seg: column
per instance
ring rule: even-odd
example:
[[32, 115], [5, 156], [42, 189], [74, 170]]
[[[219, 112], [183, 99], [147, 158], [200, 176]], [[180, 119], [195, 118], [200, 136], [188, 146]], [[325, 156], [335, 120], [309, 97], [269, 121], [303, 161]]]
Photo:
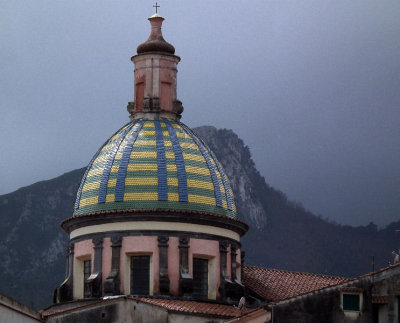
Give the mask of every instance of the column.
[[180, 270], [179, 293], [182, 296], [191, 296], [192, 292], [192, 278], [189, 272], [189, 257], [188, 253], [189, 245], [189, 237], [179, 237], [179, 249], [180, 267], [179, 265]]
[[228, 245], [227, 241], [220, 241], [219, 243], [220, 259], [220, 284], [219, 289], [220, 297], [222, 300], [226, 300], [227, 284], [229, 281], [227, 277], [227, 251]]
[[159, 256], [159, 291], [160, 295], [169, 295], [170, 289], [170, 282], [168, 274], [168, 249], [169, 243], [168, 245], [169, 237], [167, 236], [159, 236], [158, 238]]
[[58, 303], [73, 300], [73, 270], [74, 248], [74, 243], [70, 243], [66, 249], [66, 274], [65, 279], [61, 285], [55, 289], [53, 297], [53, 303]]
[[93, 271], [85, 283], [89, 285], [89, 288], [86, 289], [89, 294], [84, 297], [101, 297], [102, 293], [102, 259], [103, 241], [103, 237], [97, 237], [92, 239], [93, 244], [94, 248]]
[[104, 295], [108, 296], [115, 295], [120, 295], [120, 257], [122, 242], [122, 236], [118, 235], [119, 236], [112, 236], [111, 239], [112, 256], [111, 263], [111, 270], [109, 275], [106, 279], [104, 283]]

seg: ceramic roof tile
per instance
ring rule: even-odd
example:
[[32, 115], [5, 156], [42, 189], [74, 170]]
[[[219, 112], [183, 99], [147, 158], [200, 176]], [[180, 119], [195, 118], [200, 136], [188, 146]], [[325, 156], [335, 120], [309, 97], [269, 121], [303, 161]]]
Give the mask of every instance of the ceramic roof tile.
[[145, 303], [161, 307], [171, 312], [188, 313], [195, 315], [206, 315], [222, 317], [227, 318], [239, 317], [254, 311], [258, 309], [253, 309], [245, 308], [241, 310], [235, 306], [206, 302], [183, 300], [166, 299], [152, 298], [136, 297], [132, 297], [132, 298], [144, 303]]
[[377, 304], [388, 304], [389, 301], [387, 296], [372, 296], [372, 303]]
[[77, 193], [74, 212], [74, 216], [97, 213], [109, 213], [113, 211], [140, 210], [177, 210], [203, 212], [225, 216], [233, 219], [237, 218], [233, 194], [227, 177], [222, 167], [212, 152], [207, 146], [191, 129], [181, 122], [163, 119], [140, 119], [132, 121], [123, 127], [107, 140], [91, 160], [83, 177]]
[[126, 299], [151, 305], [163, 308], [169, 312], [181, 313], [185, 313], [194, 315], [227, 318], [234, 318], [249, 314], [257, 309], [244, 308], [241, 310], [232, 305], [227, 305], [209, 302], [205, 302], [184, 300], [171, 299], [147, 297], [125, 296], [121, 296], [117, 297], [113, 297], [109, 299], [101, 299], [87, 303], [73, 302], [70, 304], [66, 304], [66, 307], [51, 310], [51, 309], [40, 312], [43, 317], [57, 315], [77, 310], [85, 309], [102, 304], [117, 302]]
[[279, 301], [300, 295], [345, 282], [350, 280], [346, 278], [307, 273], [295, 272], [283, 270], [273, 269], [251, 266], [245, 266], [243, 269], [243, 283], [249, 288], [263, 298], [269, 301]]

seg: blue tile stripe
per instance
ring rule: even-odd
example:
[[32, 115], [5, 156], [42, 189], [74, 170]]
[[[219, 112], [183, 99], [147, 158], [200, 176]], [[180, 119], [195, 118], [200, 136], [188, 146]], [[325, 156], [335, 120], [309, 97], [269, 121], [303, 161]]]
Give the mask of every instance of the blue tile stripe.
[[[75, 204], [75, 209], [78, 209], [81, 197], [83, 187], [87, 177], [87, 175], [91, 168], [93, 163], [98, 156], [102, 149], [110, 140], [111, 139], [107, 139], [104, 143], [99, 149], [93, 157], [86, 168], [85, 172], [83, 176], [78, 190], [76, 199]], [[120, 130], [117, 131], [111, 136], [111, 138], [115, 136]], [[126, 126], [125, 124], [124, 128]]]
[[179, 143], [175, 130], [168, 119], [163, 118], [168, 130], [172, 144], [175, 157], [176, 164], [177, 170], [178, 186], [179, 202], [188, 202], [187, 178], [184, 160], [182, 150]]
[[113, 162], [114, 162], [115, 156], [117, 154], [119, 147], [126, 135], [132, 128], [135, 123], [136, 122], [132, 122], [121, 134], [114, 144], [112, 148], [110, 150], [106, 164], [102, 174], [99, 191], [98, 202], [99, 203], [105, 203], [106, 199], [107, 189], [107, 187], [109, 176]]
[[164, 142], [162, 130], [159, 118], [154, 120], [156, 140], [157, 162], [158, 169], [157, 174], [158, 172], [158, 201], [167, 201], [168, 199], [167, 173], [166, 162]]
[[127, 143], [124, 149], [123, 155], [121, 159], [118, 171], [115, 190], [115, 202], [122, 202], [123, 200], [125, 189], [125, 181], [127, 169], [129, 163], [130, 157], [134, 144], [141, 129], [145, 121], [146, 120], [140, 120], [136, 125], [133, 131], [132, 131], [127, 139]]
[[222, 170], [222, 166], [217, 159], [214, 153], [206, 146], [206, 147], [210, 153], [216, 165], [218, 170], [221, 175], [222, 180], [224, 188], [225, 188], [225, 192], [227, 204], [229, 210], [233, 211], [233, 198], [229, 191], [230, 187], [229, 183], [228, 182], [227, 177], [223, 169]]
[[79, 205], [82, 192], [83, 186], [86, 180], [87, 176], [88, 173], [95, 159], [96, 159], [100, 152], [103, 146], [107, 144], [108, 141], [106, 141], [100, 148], [93, 157], [89, 163], [82, 178], [77, 194], [77, 195], [74, 208], [77, 209], [79, 208]]
[[199, 148], [202, 154], [206, 161], [206, 162], [211, 174], [211, 178], [214, 186], [214, 189], [216, 201], [216, 206], [221, 207], [222, 207], [222, 200], [221, 193], [218, 180], [214, 166], [211, 161], [209, 154], [205, 151], [204, 146], [199, 140], [192, 130], [182, 123], [178, 122], [179, 125], [192, 137], [196, 144]]

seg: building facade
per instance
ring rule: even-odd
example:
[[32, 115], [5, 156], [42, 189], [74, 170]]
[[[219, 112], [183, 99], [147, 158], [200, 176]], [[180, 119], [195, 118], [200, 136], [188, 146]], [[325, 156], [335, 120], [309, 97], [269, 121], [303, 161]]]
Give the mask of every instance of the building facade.
[[83, 177], [78, 191], [73, 216], [62, 223], [62, 227], [70, 236], [67, 264], [67, 278], [55, 291], [55, 303], [107, 296], [120, 295], [155, 296], [160, 295], [195, 300], [212, 300], [224, 303], [237, 303], [245, 291], [241, 282], [241, 249], [240, 238], [248, 229], [246, 224], [238, 220], [232, 190], [225, 172], [214, 154], [192, 130], [180, 121], [183, 110], [182, 104], [177, 98], [177, 65], [180, 60], [173, 46], [164, 40], [161, 30], [163, 18], [157, 14], [150, 17], [151, 32], [148, 40], [137, 47], [137, 54], [131, 59], [134, 64], [134, 101], [127, 105], [130, 121], [109, 138], [97, 152], [89, 164]]

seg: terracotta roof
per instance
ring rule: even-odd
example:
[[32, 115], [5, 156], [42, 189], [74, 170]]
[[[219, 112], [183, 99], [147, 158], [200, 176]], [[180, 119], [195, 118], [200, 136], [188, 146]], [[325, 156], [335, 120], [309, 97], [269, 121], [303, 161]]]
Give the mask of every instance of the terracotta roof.
[[100, 299], [90, 302], [91, 303], [72, 302], [66, 306], [66, 307], [52, 310], [48, 310], [41, 312], [42, 317], [46, 317], [59, 314], [91, 307], [96, 306], [102, 303], [108, 303], [118, 301], [125, 299], [144, 303], [160, 307], [170, 312], [181, 313], [185, 313], [194, 315], [218, 317], [225, 318], [234, 318], [242, 316], [257, 310], [255, 309], [245, 308], [241, 310], [234, 306], [208, 302], [181, 300], [160, 298], [127, 296], [121, 296], [117, 297], [113, 297], [109, 299]]
[[156, 298], [134, 297], [129, 297], [129, 298], [145, 303], [161, 307], [165, 309], [169, 312], [186, 313], [194, 315], [203, 315], [216, 316], [226, 318], [232, 318], [247, 314], [258, 309], [253, 309], [245, 308], [241, 310], [235, 306], [229, 305], [220, 304], [208, 302], [192, 301], [184, 300], [164, 299]]
[[60, 314], [65, 312], [74, 311], [74, 310], [86, 308], [91, 306], [94, 305], [100, 304], [102, 302], [109, 302], [109, 300], [105, 300], [100, 299], [96, 300], [87, 302], [73, 301], [66, 303], [60, 308], [55, 309], [51, 310], [52, 309], [46, 309], [42, 311], [39, 311], [43, 318], [44, 317]]
[[389, 300], [388, 302], [388, 297], [386, 296], [372, 296], [372, 303], [377, 304], [388, 304]]
[[261, 297], [269, 301], [279, 301], [307, 293], [328, 287], [340, 284], [349, 280], [347, 278], [308, 273], [295, 272], [283, 270], [273, 269], [251, 266], [245, 266], [243, 269], [243, 276], [242, 278], [244, 285], [252, 290]]
[[346, 292], [361, 293], [365, 290], [364, 289], [356, 287], [345, 287], [340, 289], [342, 292]]

